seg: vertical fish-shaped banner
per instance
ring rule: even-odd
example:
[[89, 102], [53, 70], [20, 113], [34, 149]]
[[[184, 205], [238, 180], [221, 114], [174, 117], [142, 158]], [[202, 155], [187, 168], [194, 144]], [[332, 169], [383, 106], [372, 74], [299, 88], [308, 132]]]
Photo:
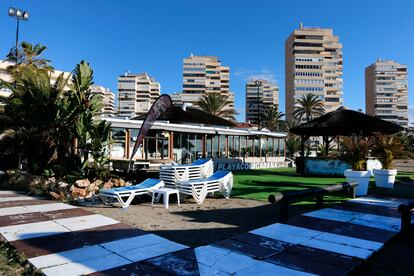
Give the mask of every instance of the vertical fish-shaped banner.
[[135, 142], [134, 146], [129, 162], [129, 169], [131, 164], [131, 163], [134, 156], [138, 150], [145, 137], [155, 121], [159, 118], [161, 114], [165, 112], [172, 105], [172, 101], [169, 95], [163, 94], [157, 99], [151, 107], [144, 120], [141, 126], [139, 133]]

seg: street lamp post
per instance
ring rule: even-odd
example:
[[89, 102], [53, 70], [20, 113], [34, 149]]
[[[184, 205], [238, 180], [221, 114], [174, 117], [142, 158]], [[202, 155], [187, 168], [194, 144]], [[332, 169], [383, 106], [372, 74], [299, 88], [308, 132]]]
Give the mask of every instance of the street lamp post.
[[256, 79], [255, 84], [257, 87], [257, 118], [258, 130], [260, 130], [260, 88], [262, 85], [263, 84], [262, 81], [258, 80], [257, 81]]
[[18, 63], [18, 56], [19, 54], [18, 49], [19, 31], [19, 26], [20, 20], [27, 21], [29, 17], [29, 13], [27, 11], [23, 11], [19, 9], [11, 7], [10, 7], [8, 11], [8, 15], [11, 17], [16, 18], [17, 22], [16, 33], [16, 40], [15, 44], [16, 64]]

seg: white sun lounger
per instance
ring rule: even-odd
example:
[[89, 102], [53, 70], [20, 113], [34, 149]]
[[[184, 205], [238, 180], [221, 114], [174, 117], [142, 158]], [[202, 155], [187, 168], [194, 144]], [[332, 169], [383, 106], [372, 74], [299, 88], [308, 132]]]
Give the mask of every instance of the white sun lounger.
[[99, 195], [102, 200], [104, 204], [108, 205], [113, 203], [114, 199], [115, 199], [120, 203], [123, 208], [128, 208], [135, 196], [139, 195], [148, 194], [152, 193], [153, 190], [158, 189], [164, 186], [164, 181], [157, 179], [149, 178], [137, 185], [121, 187], [109, 189], [102, 189], [99, 191]]
[[175, 188], [179, 190], [180, 193], [190, 195], [194, 198], [197, 204], [202, 204], [206, 197], [208, 193], [213, 193], [218, 191], [222, 193], [224, 197], [228, 199], [230, 196], [233, 185], [233, 176], [231, 172], [223, 171], [218, 171], [214, 173], [214, 174], [207, 178], [201, 179], [197, 179], [186, 181], [179, 181], [175, 184]]
[[206, 158], [204, 159], [200, 159], [190, 164], [186, 165], [162, 166], [160, 169], [160, 179], [164, 181], [166, 187], [173, 188], [175, 187], [175, 183], [179, 181], [185, 181], [197, 179], [210, 177], [213, 173], [214, 166], [212, 160]]

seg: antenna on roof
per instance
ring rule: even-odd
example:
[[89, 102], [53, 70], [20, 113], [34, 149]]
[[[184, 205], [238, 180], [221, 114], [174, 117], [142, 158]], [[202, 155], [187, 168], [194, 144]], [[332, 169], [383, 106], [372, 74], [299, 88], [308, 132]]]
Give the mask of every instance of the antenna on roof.
[[303, 29], [303, 23], [301, 21], [299, 24], [299, 29]]
[[193, 53], [190, 53], [190, 57], [194, 57]]

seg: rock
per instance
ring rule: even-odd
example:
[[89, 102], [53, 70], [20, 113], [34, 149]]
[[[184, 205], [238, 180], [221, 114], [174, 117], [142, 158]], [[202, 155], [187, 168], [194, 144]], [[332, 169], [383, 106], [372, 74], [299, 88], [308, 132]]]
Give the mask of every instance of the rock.
[[57, 185], [59, 190], [63, 190], [68, 188], [69, 184], [65, 182], [61, 181], [59, 181]]
[[99, 188], [100, 187], [101, 187], [104, 182], [102, 180], [98, 179], [96, 180], [95, 181], [91, 183], [91, 185], [94, 184], [95, 186]]
[[60, 197], [62, 196], [54, 192], [50, 192], [50, 194], [53, 198], [57, 200], [61, 200], [62, 198]]
[[122, 187], [126, 186], [126, 182], [122, 179], [119, 179], [119, 187]]
[[103, 186], [103, 189], [111, 189], [113, 187], [113, 183], [110, 181], [106, 182]]
[[87, 199], [91, 198], [95, 196], [95, 193], [91, 191], [91, 192], [88, 193], [85, 197], [85, 199]]
[[83, 180], [79, 180], [75, 181], [75, 185], [79, 188], [83, 188], [87, 187], [90, 183], [91, 182], [87, 179], [81, 179]]
[[132, 186], [133, 184], [133, 182], [131, 181], [127, 181], [125, 184], [125, 186]]
[[73, 198], [77, 198], [79, 197], [84, 198], [87, 194], [87, 190], [82, 188], [73, 187], [72, 192], [71, 190], [71, 194]]
[[124, 180], [119, 178], [120, 179], [113, 179], [109, 180], [112, 181], [113, 185], [113, 186], [117, 187], [121, 187], [125, 186], [125, 182]]
[[99, 191], [99, 187], [97, 186], [93, 183], [91, 183], [87, 188], [86, 190], [89, 192]]

